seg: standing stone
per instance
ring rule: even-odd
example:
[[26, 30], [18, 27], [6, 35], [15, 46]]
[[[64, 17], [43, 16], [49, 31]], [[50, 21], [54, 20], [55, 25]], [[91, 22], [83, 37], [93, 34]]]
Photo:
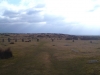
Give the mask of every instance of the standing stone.
[[2, 42], [4, 42], [4, 39], [2, 39]]
[[17, 42], [17, 39], [15, 39], [15, 42]]
[[92, 41], [89, 42], [92, 43]]
[[12, 41], [10, 40], [12, 39], [8, 38], [8, 42]]
[[37, 39], [37, 42], [39, 42], [39, 39]]
[[73, 41], [74, 43], [74, 38]]
[[55, 39], [51, 39], [53, 43], [54, 40]]
[[24, 42], [24, 39], [22, 39], [22, 42]]

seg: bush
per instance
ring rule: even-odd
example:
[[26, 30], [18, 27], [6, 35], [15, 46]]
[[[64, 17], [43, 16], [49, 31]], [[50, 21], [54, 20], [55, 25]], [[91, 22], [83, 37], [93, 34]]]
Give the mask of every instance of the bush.
[[3, 51], [0, 47], [0, 59], [7, 59], [13, 56], [10, 48], [8, 48], [4, 50]]
[[14, 44], [14, 42], [10, 42], [10, 44]]

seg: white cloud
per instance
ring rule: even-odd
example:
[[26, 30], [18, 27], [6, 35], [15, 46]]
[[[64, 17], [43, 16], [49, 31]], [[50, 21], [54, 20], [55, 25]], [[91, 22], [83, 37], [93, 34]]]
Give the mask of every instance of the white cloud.
[[99, 26], [100, 23], [99, 18], [100, 20], [99, 12], [100, 14], [100, 9], [98, 9], [93, 12], [89, 12], [89, 10], [91, 10], [96, 6], [94, 5], [100, 5], [99, 2], [100, 4], [100, 1], [98, 0], [94, 2], [91, 0], [61, 0], [63, 1], [59, 0], [46, 0], [47, 6], [46, 4], [48, 11], [47, 9], [47, 13], [49, 13], [50, 15], [50, 13], [63, 16], [66, 18], [66, 22], [78, 22], [82, 24], [86, 25], [86, 27], [90, 27], [90, 25], [94, 26], [93, 25]]
[[[34, 30], [39, 32], [39, 31], [41, 32], [40, 28], [44, 31], [52, 32], [56, 32], [60, 33], [60, 32], [64, 33], [79, 34], [86, 34], [88, 32], [89, 35], [91, 32], [96, 34], [96, 33], [100, 34], [98, 32], [100, 28], [100, 14], [99, 16], [100, 10], [100, 0], [21, 0], [19, 4], [13, 5], [15, 4], [9, 4], [6, 0], [0, 3], [0, 27], [2, 23], [2, 25], [11, 26], [8, 29], [13, 28], [15, 27], [11, 27], [12, 25], [16, 27], [17, 25], [21, 27], [18, 27], [24, 30], [26, 28], [31, 28], [26, 30], [28, 31], [33, 28], [34, 29], [33, 31], [34, 33]], [[2, 27], [2, 28], [6, 29], [3, 27]], [[50, 30], [53, 29], [52, 31]], [[7, 29], [7, 27], [5, 28]]]

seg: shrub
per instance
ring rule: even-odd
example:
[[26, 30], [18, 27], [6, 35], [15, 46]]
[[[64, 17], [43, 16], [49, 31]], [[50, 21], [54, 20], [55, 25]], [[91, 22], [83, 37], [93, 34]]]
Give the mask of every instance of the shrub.
[[7, 59], [13, 56], [10, 48], [8, 48], [4, 50], [0, 49], [0, 58], [3, 59]]
[[14, 44], [14, 42], [10, 42], [10, 44]]
[[31, 40], [26, 40], [28, 41], [24, 41], [27, 42], [31, 42]]
[[56, 45], [51, 45], [54, 46]]

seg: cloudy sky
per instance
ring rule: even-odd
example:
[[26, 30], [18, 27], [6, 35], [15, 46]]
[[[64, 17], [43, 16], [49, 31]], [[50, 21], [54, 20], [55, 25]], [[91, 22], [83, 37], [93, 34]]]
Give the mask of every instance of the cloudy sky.
[[0, 0], [0, 32], [5, 33], [62, 33], [67, 34], [84, 35], [100, 35], [100, 0]]

